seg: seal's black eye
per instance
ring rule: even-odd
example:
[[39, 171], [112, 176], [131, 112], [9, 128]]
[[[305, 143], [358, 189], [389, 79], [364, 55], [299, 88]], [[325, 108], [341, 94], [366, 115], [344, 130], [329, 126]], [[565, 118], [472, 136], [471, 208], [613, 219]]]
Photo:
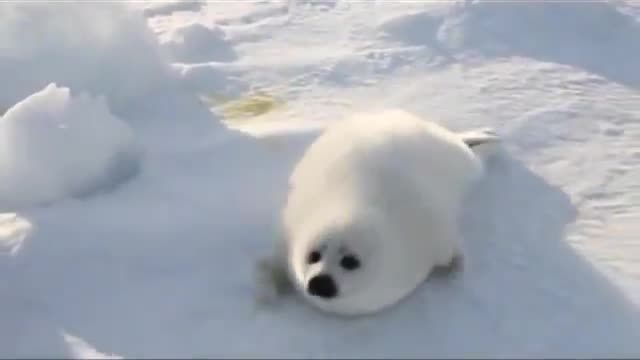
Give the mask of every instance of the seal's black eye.
[[321, 253], [317, 251], [311, 251], [313, 252], [309, 253], [307, 260], [308, 264], [313, 264], [319, 262], [321, 259]]
[[360, 267], [360, 261], [355, 256], [351, 255], [346, 255], [341, 259], [340, 264], [340, 266], [349, 271], [354, 270]]

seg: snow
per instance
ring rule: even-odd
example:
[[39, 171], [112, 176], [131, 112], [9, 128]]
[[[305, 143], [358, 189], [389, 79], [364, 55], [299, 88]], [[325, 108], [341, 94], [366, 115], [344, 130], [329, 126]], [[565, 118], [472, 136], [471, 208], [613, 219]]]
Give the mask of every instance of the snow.
[[0, 113], [6, 111], [10, 106], [52, 82], [74, 89], [82, 89], [94, 95], [102, 95], [106, 97], [111, 107], [117, 112], [168, 81], [169, 73], [167, 64], [161, 59], [157, 40], [139, 15], [123, 4], [76, 4], [65, 2], [33, 3], [3, 2], [0, 6], [0, 77], [5, 85], [0, 93]]
[[226, 40], [226, 36], [223, 30], [218, 27], [208, 27], [202, 24], [196, 23], [192, 23], [180, 27], [176, 27], [161, 44], [166, 50], [173, 61], [185, 63], [212, 62], [210, 61], [227, 62], [235, 59], [235, 55], [232, 47]]
[[20, 250], [24, 240], [28, 235], [32, 229], [31, 223], [27, 220], [18, 216], [16, 213], [4, 213], [0, 215], [0, 254], [15, 254]]
[[[634, 2], [359, 2], [343, 1], [303, 1], [95, 3], [0, 3], [0, 103], [2, 147], [22, 146], [12, 152], [1, 152], [0, 175], [3, 199], [0, 221], [0, 357], [130, 358], [149, 357], [633, 357], [640, 355], [640, 226], [640, 71], [637, 66], [640, 7]], [[273, 224], [286, 196], [288, 176], [294, 164], [324, 125], [357, 111], [401, 107], [460, 131], [483, 127], [496, 128], [506, 148], [471, 194], [460, 222], [469, 254], [467, 271], [457, 279], [433, 279], [394, 309], [371, 317], [347, 320], [324, 316], [293, 297], [269, 309], [254, 302], [253, 266], [273, 243]], [[123, 145], [134, 140], [142, 154], [136, 174], [105, 187], [95, 180], [110, 154], [110, 143]], [[226, 119], [218, 104], [201, 101], [201, 97], [241, 100], [256, 89], [282, 100], [282, 105], [256, 117]], [[75, 196], [81, 183], [101, 185], [84, 196]], [[59, 120], [68, 125], [69, 137], [53, 125]], [[32, 189], [19, 195], [5, 184]], [[62, 165], [77, 160], [72, 171]]]
[[10, 108], [0, 120], [0, 186], [0, 209], [19, 208], [31, 205], [48, 203], [73, 196], [86, 196], [109, 187], [115, 186], [135, 175], [139, 166], [139, 152], [135, 143], [133, 131], [127, 124], [110, 113], [103, 98], [95, 99], [85, 94], [71, 96], [68, 88], [60, 88], [52, 83]]
[[68, 345], [71, 351], [71, 358], [76, 359], [122, 359], [122, 357], [116, 355], [112, 355], [104, 354], [100, 352], [93, 348], [88, 344], [81, 339], [72, 335], [67, 334], [63, 334], [64, 340]]
[[197, 11], [201, 9], [202, 5], [202, 1], [176, 0], [171, 1], [161, 2], [149, 2], [144, 8], [144, 15], [150, 17], [162, 15], [170, 15], [175, 12], [182, 11]]

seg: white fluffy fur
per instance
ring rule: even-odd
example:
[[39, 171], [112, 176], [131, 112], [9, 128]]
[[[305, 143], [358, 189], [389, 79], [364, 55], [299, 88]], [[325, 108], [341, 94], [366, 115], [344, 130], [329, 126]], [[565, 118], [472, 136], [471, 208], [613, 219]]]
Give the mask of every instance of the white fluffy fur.
[[[331, 125], [308, 149], [292, 173], [290, 191], [282, 216], [281, 264], [285, 266], [293, 286], [315, 306], [327, 312], [344, 315], [358, 315], [376, 312], [394, 304], [408, 295], [437, 267], [446, 266], [462, 258], [463, 252], [458, 232], [457, 220], [462, 200], [470, 185], [482, 172], [482, 162], [464, 141], [462, 136], [403, 111], [394, 109], [371, 114], [362, 114]], [[336, 299], [322, 299], [307, 294], [306, 285], [310, 277], [321, 272], [330, 273], [336, 279], [340, 292]], [[345, 271], [337, 265], [337, 251], [344, 246], [359, 256], [363, 266], [355, 271]], [[307, 265], [308, 252], [320, 247], [325, 251], [323, 260], [313, 265]], [[482, 142], [482, 134], [475, 133]]]

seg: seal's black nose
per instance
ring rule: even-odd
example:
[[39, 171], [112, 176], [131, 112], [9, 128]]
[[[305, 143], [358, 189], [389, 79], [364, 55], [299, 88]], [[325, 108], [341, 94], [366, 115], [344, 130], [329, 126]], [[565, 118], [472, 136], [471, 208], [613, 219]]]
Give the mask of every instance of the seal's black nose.
[[307, 285], [307, 292], [312, 295], [328, 299], [335, 297], [337, 294], [337, 287], [335, 282], [331, 276], [322, 274], [311, 278]]

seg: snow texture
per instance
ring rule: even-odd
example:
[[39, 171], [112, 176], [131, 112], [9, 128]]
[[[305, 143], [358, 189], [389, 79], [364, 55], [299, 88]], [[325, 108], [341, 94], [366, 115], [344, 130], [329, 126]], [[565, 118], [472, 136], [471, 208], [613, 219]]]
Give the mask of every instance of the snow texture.
[[197, 11], [201, 9], [202, 5], [202, 1], [194, 0], [171, 0], [173, 1], [153, 2], [148, 2], [144, 8], [144, 15], [151, 17], [165, 15], [170, 15], [175, 12], [182, 11]]
[[[631, 1], [572, 2], [496, 1], [417, 2], [336, 0], [328, 1], [149, 2], [136, 8], [119, 3], [0, 3], [0, 102], [2, 147], [23, 145], [1, 175], [39, 189], [20, 195], [49, 198], [48, 206], [5, 207], [0, 219], [0, 357], [128, 358], [211, 357], [327, 358], [346, 357], [508, 357], [531, 358], [640, 356], [640, 111], [639, 29], [640, 5]], [[467, 253], [463, 277], [432, 279], [396, 307], [375, 316], [349, 320], [327, 317], [291, 295], [270, 308], [255, 303], [253, 272], [259, 257], [271, 250], [274, 242], [273, 227], [285, 198], [290, 170], [323, 127], [357, 111], [400, 107], [460, 132], [483, 127], [496, 129], [504, 148], [469, 196], [460, 223]], [[104, 136], [118, 134], [123, 121], [131, 127], [144, 156], [136, 176], [97, 195], [51, 200], [50, 194], [69, 196], [93, 181], [110, 153]], [[198, 100], [200, 96], [241, 98], [251, 88], [282, 98], [283, 106], [253, 118], [228, 122], [214, 105]], [[53, 192], [25, 170], [67, 184]], [[68, 139], [48, 121], [58, 119], [76, 128]], [[63, 164], [77, 160], [79, 165], [59, 176]], [[59, 162], [45, 160], [44, 155], [56, 155]]]
[[0, 120], [0, 209], [14, 208], [46, 203], [72, 196], [84, 196], [119, 184], [137, 173], [139, 165], [139, 154], [131, 128], [121, 120], [111, 114], [103, 98], [94, 98], [85, 94], [71, 97], [69, 89], [50, 84], [42, 90], [32, 95], [10, 108]]
[[106, 97], [110, 106], [117, 112], [149, 93], [156, 87], [165, 85], [169, 78], [168, 66], [160, 56], [161, 52], [156, 39], [136, 11], [124, 3], [107, 3], [77, 4], [65, 2], [33, 3], [3, 2], [0, 6], [0, 76], [4, 85], [0, 97], [0, 114], [8, 109], [13, 104], [53, 82], [76, 91], [86, 91], [93, 95], [102, 95]]
[[167, 40], [163, 41], [162, 45], [169, 54], [170, 58], [177, 62], [188, 63], [211, 62], [211, 61], [224, 62], [232, 61], [236, 57], [231, 46], [226, 40], [226, 36], [223, 30], [218, 27], [208, 27], [202, 24], [196, 23], [192, 23], [184, 26], [175, 28], [169, 35]]

